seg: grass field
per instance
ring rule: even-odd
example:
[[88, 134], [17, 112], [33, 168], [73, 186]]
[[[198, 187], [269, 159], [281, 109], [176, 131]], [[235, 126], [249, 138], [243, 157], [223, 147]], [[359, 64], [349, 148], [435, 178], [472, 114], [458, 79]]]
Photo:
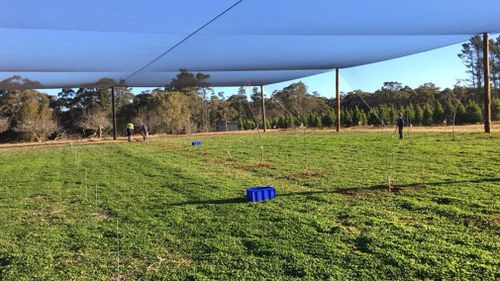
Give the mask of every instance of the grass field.
[[[0, 151], [0, 280], [413, 280], [500, 280], [500, 134], [458, 133], [455, 141], [449, 133], [415, 133], [400, 143], [387, 132], [355, 132], [339, 134], [323, 132], [287, 132], [262, 135], [255, 134], [221, 135], [198, 137], [204, 145], [191, 148], [189, 137], [156, 140], [146, 143], [130, 143], [9, 149]], [[261, 203], [244, 202], [244, 188], [259, 185], [274, 185], [279, 195], [275, 200]], [[393, 192], [385, 191], [389, 173], [397, 189]]]

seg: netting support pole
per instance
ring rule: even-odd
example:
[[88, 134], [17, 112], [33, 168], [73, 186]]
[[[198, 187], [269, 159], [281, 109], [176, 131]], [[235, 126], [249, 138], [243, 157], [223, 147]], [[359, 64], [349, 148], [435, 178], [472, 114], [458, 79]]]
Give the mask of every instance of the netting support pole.
[[483, 113], [484, 125], [484, 129], [485, 133], [491, 133], [491, 95], [490, 72], [489, 48], [489, 37], [488, 33], [483, 33], [483, 49], [484, 71], [484, 109]]
[[335, 83], [336, 89], [335, 87], [336, 97], [336, 131], [339, 132], [340, 132], [341, 111], [340, 90], [340, 77], [339, 68], [336, 68], [335, 73], [336, 79]]
[[115, 99], [115, 88], [113, 87], [111, 87], [111, 94], [112, 112], [113, 132], [113, 140], [116, 140], [117, 138], [117, 134], [116, 117]]
[[263, 85], [260, 86], [260, 87], [262, 107], [262, 123], [263, 131], [265, 132], [267, 131], [266, 124], [266, 110], [265, 106], [264, 89]]

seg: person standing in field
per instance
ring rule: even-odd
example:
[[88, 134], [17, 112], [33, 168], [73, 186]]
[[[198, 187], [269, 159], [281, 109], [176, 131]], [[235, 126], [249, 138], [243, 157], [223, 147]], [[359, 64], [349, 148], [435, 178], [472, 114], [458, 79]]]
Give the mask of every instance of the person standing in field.
[[141, 128], [141, 133], [143, 137], [143, 138], [144, 143], [147, 139], [148, 135], [148, 128], [146, 124], [144, 123], [142, 123]]
[[132, 140], [132, 136], [134, 132], [134, 127], [133, 123], [128, 123], [127, 126], [126, 130], [127, 134], [128, 142], [131, 142]]
[[401, 112], [400, 115], [397, 121], [397, 127], [399, 134], [399, 138], [401, 139], [405, 138], [404, 137], [403, 129], [405, 124], [403, 117], [403, 115]]

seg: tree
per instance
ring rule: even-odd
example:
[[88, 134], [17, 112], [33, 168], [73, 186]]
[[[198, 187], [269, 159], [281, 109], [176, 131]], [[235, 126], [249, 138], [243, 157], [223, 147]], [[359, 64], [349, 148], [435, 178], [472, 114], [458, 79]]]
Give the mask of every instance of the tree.
[[482, 87], [484, 74], [483, 68], [482, 49], [483, 45], [482, 38], [478, 35], [472, 36], [468, 42], [463, 44], [461, 52], [458, 56], [463, 62], [467, 68], [467, 73], [471, 76], [468, 80], [470, 84], [473, 88], [478, 88]]
[[490, 64], [491, 80], [495, 89], [499, 89], [500, 87], [500, 36], [495, 40], [490, 39], [490, 46], [491, 44], [490, 53]]
[[333, 112], [329, 111], [326, 111], [322, 116], [322, 126], [325, 127], [330, 127], [334, 125], [335, 123], [335, 118]]
[[420, 125], [422, 125], [424, 120], [424, 111], [421, 106], [417, 104], [415, 107], [415, 116], [414, 121], [415, 119], [415, 124]]
[[352, 121], [352, 116], [349, 111], [345, 108], [341, 109], [341, 124], [343, 127], [347, 127], [351, 125]]
[[[58, 92], [58, 98], [55, 103], [56, 111], [60, 124], [65, 131], [71, 133], [75, 133], [85, 132], [88, 130], [92, 130], [92, 135], [99, 134], [98, 130], [95, 126], [95, 122], [90, 122], [90, 115], [97, 114], [101, 117], [105, 113], [110, 116], [111, 112], [111, 94], [109, 88], [81, 88], [76, 91], [68, 88], [63, 88], [59, 94]], [[88, 127], [92, 123], [92, 128]], [[87, 127], [82, 127], [83, 124]]]
[[431, 104], [425, 104], [423, 108], [423, 115], [422, 124], [426, 126], [429, 126], [433, 124], [433, 111], [430, 105]]
[[446, 114], [444, 109], [442, 105], [439, 101], [436, 101], [434, 108], [433, 121], [434, 124], [441, 124], [445, 121], [446, 117]]
[[382, 90], [393, 91], [400, 91], [402, 88], [402, 84], [398, 82], [392, 81], [388, 82], [384, 82], [383, 85]]
[[292, 115], [288, 113], [286, 114], [285, 115], [284, 124], [284, 128], [290, 128], [295, 127], [297, 122], [296, 118]]
[[388, 125], [389, 114], [388, 113], [387, 107], [383, 106], [379, 108], [379, 116], [378, 116], [381, 120], [383, 126]]
[[37, 142], [41, 142], [47, 139], [49, 135], [55, 132], [56, 128], [56, 123], [53, 117], [53, 111], [49, 107], [50, 100], [48, 96], [40, 94], [33, 90], [23, 90], [21, 93], [21, 104], [14, 121], [15, 125], [14, 130], [19, 133], [25, 135], [30, 140], [36, 140]]
[[395, 125], [398, 117], [398, 115], [394, 107], [392, 105], [386, 108], [387, 115], [387, 120], [386, 124], [391, 125]]
[[469, 123], [477, 123], [482, 122], [482, 110], [480, 106], [475, 102], [471, 100], [470, 100], [467, 105], [465, 109], [466, 111], [466, 122]]
[[211, 112], [212, 112], [214, 116], [213, 120], [215, 124], [218, 121], [223, 122], [225, 125], [226, 131], [228, 123], [238, 116], [238, 112], [232, 107], [231, 108], [228, 101], [224, 99], [224, 97], [223, 93], [219, 93], [219, 96], [212, 96], [211, 103], [210, 102], [211, 108]]
[[379, 116], [379, 112], [377, 108], [371, 108], [368, 113], [368, 124], [375, 126], [381, 126], [383, 123]]
[[21, 104], [21, 96], [18, 90], [0, 90], [0, 133], [5, 132], [12, 128], [12, 123], [18, 111]]
[[321, 117], [316, 114], [313, 113], [308, 116], [308, 127], [318, 128], [322, 127]]
[[444, 103], [444, 112], [446, 124], [449, 125], [453, 123], [453, 117], [454, 119], [456, 109], [452, 102], [448, 99], [446, 99]]
[[497, 121], [499, 121], [500, 119], [500, 99], [496, 98], [498, 99], [493, 99], [492, 104], [492, 120]]
[[240, 87], [237, 95], [233, 95], [228, 98], [227, 100], [230, 106], [235, 110], [236, 110], [239, 123], [241, 123], [243, 119], [248, 118], [250, 119], [252, 116], [245, 88], [244, 87]]
[[405, 112], [407, 120], [406, 123], [409, 124], [413, 124], [415, 121], [415, 117], [416, 115], [415, 110], [412, 104], [410, 104], [405, 108]]
[[80, 126], [83, 130], [83, 136], [87, 135], [86, 132], [88, 129], [91, 133], [91, 136], [97, 136], [98, 138], [102, 138], [105, 131], [107, 131], [112, 125], [109, 119], [109, 113], [101, 109], [97, 108], [92, 108], [90, 107], [83, 110], [83, 114], [80, 122]]
[[169, 92], [180, 92], [188, 95], [201, 89], [206, 88], [210, 88], [210, 83], [206, 82], [210, 77], [210, 75], [201, 73], [194, 74], [185, 69], [180, 69], [179, 73], [176, 76], [176, 78], [172, 79], [171, 83], [166, 86], [165, 90]]
[[193, 119], [189, 122], [196, 124], [207, 132], [210, 130], [210, 94], [214, 92], [207, 80], [211, 77], [207, 74], [199, 73], [195, 74], [190, 72], [185, 69], [181, 69], [174, 79], [172, 79], [171, 83], [165, 86], [165, 91], [173, 93], [176, 92], [180, 92], [189, 97], [188, 101], [190, 114]]
[[461, 103], [457, 106], [455, 115], [456, 115], [454, 124], [464, 124], [466, 123], [468, 118], [465, 106]]
[[243, 119], [242, 122], [242, 124], [240, 128], [244, 130], [252, 130], [257, 128], [257, 125], [254, 120], [248, 119]]
[[463, 124], [466, 118], [465, 113], [465, 108], [462, 103], [462, 100], [466, 92], [465, 87], [461, 86], [460, 82], [455, 85], [453, 90], [446, 92], [447, 96], [447, 102], [451, 109], [452, 115], [451, 119], [451, 123], [453, 126], [453, 139], [455, 138], [454, 133], [454, 128], [455, 124]]
[[359, 115], [360, 115], [359, 120], [360, 118], [360, 125], [364, 126], [368, 124], [368, 118], [366, 113], [362, 110], [360, 110]]
[[361, 122], [359, 113], [359, 109], [356, 105], [352, 111], [352, 124], [350, 125], [354, 126], [358, 126], [360, 123]]
[[191, 125], [190, 121], [191, 115], [188, 98], [184, 93], [180, 92], [164, 92], [155, 96], [160, 104], [158, 108], [157, 108], [159, 115], [163, 117], [164, 122], [164, 126], [169, 133], [177, 134], [182, 133], [189, 133], [191, 130]]

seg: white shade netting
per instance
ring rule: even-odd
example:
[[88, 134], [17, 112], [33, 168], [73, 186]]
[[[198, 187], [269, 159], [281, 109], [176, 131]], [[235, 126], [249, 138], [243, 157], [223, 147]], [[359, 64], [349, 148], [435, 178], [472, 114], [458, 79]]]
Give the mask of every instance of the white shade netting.
[[15, 77], [32, 81], [40, 88], [73, 87], [99, 85], [99, 81], [120, 81], [129, 86], [165, 86], [182, 69], [210, 74], [210, 83], [214, 86], [229, 86], [269, 84], [321, 73], [337, 67], [344, 68], [376, 62], [421, 52], [461, 42], [474, 34], [486, 32], [500, 33], [500, 17], [496, 14], [500, 9], [500, 0], [467, 1], [463, 0], [356, 0], [344, 1], [322, 0], [248, 0], [238, 1], [220, 0], [214, 1], [192, 0], [177, 1], [157, 0], [143, 1], [49, 0], [43, 1], [5, 0], [0, 2], [0, 81]]

